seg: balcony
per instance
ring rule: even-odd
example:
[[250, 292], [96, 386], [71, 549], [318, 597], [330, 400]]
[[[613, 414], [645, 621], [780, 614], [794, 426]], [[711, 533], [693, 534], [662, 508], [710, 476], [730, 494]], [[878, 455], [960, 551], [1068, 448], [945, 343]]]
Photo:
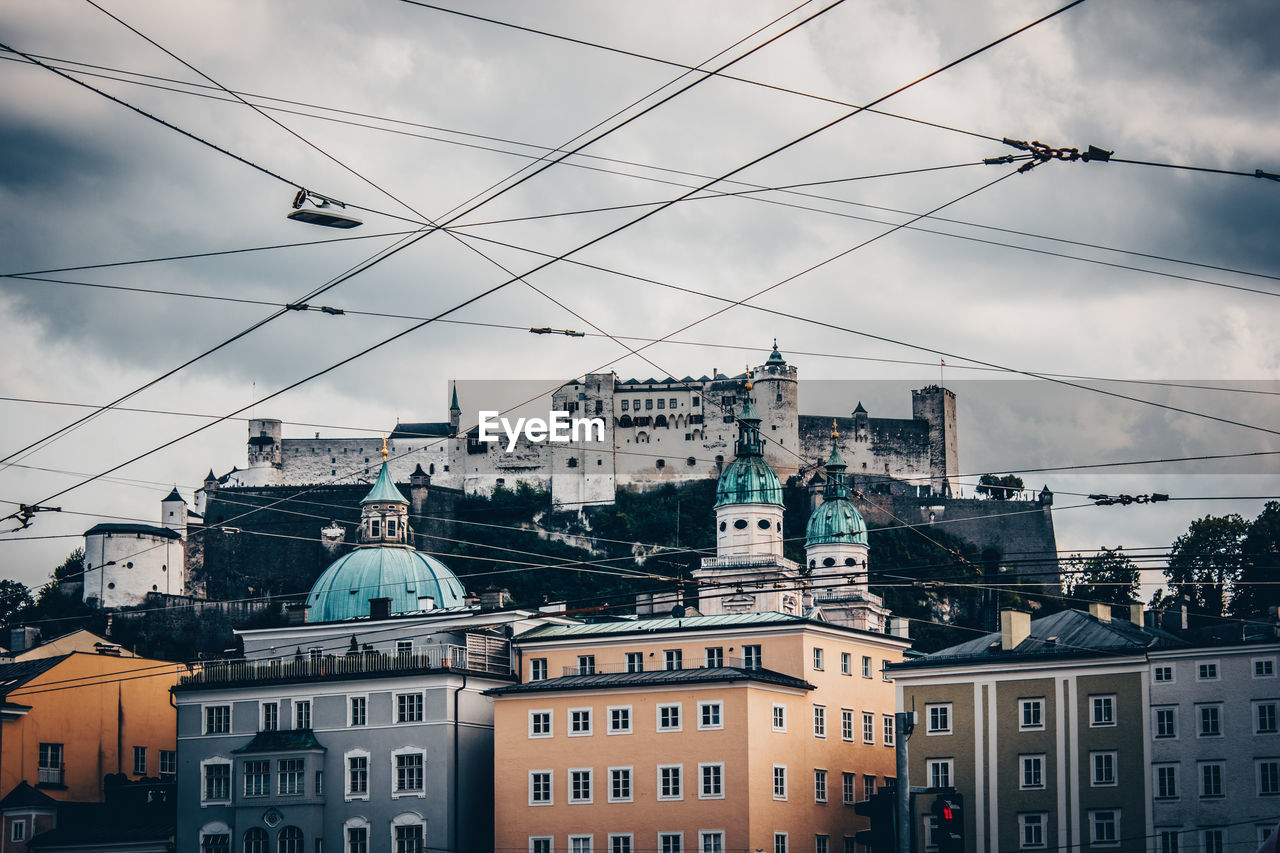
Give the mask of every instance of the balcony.
[[196, 666], [192, 673], [181, 678], [180, 687], [266, 682], [285, 682], [347, 679], [373, 676], [456, 671], [512, 677], [509, 643], [503, 639], [484, 637], [469, 637], [467, 646], [449, 645], [424, 646], [413, 652], [390, 654], [366, 651], [352, 654], [305, 657], [297, 654], [266, 659], [210, 661]]
[[727, 556], [707, 557], [701, 559], [701, 569], [725, 569], [766, 568], [776, 566], [780, 568], [798, 571], [801, 567], [795, 562], [785, 558], [769, 556], [743, 556], [725, 555]]
[[[645, 672], [666, 671], [667, 667], [658, 665], [662, 662], [655, 659], [653, 666], [641, 669], [637, 669], [626, 663], [599, 664], [589, 669], [584, 669], [577, 666], [565, 666], [562, 670], [563, 677], [573, 677], [587, 675], [610, 674], [620, 674], [645, 671]], [[760, 668], [757, 662], [749, 667], [744, 659], [726, 657], [719, 668], [754, 669]], [[683, 670], [693, 670], [709, 668], [702, 664], [695, 666], [684, 666], [677, 668]]]

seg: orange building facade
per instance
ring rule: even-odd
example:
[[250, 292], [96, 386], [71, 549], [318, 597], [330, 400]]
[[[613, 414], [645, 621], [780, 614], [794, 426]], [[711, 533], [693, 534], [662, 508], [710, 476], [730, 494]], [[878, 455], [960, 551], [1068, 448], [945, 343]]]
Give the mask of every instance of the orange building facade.
[[900, 661], [908, 640], [779, 613], [768, 612], [542, 627], [518, 638], [523, 683], [495, 690], [495, 849], [536, 853], [720, 853], [761, 850], [776, 853], [852, 853], [854, 832], [862, 825], [852, 806], [894, 774], [893, 685], [883, 679], [883, 664]]

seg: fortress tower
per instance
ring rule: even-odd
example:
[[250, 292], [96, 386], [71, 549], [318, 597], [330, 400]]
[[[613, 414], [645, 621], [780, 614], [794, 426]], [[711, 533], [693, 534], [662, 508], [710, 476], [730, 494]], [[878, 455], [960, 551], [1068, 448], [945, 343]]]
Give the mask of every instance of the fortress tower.
[[930, 385], [912, 392], [912, 410], [913, 418], [926, 420], [930, 425], [929, 448], [929, 461], [932, 474], [930, 483], [934, 494], [949, 497], [959, 494], [959, 474], [956, 421], [956, 398], [954, 392], [938, 385]]

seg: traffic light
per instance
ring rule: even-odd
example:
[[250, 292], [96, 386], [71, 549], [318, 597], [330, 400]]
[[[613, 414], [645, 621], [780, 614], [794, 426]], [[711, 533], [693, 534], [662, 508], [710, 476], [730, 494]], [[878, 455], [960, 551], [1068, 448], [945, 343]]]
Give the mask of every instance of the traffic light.
[[938, 853], [964, 853], [965, 847], [964, 835], [963, 796], [956, 791], [937, 795], [932, 805], [932, 813], [935, 819], [935, 841], [937, 845]]
[[883, 789], [866, 800], [854, 804], [855, 813], [869, 818], [869, 828], [857, 831], [855, 840], [873, 853], [896, 853], [896, 793], [891, 789]]

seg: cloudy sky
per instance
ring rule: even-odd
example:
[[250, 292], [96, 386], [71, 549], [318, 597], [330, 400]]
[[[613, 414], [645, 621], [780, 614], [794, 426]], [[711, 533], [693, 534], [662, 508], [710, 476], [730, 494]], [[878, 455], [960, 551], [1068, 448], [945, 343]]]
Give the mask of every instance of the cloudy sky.
[[[0, 41], [261, 168], [221, 153], [10, 52], [0, 56], [0, 444], [6, 457], [92, 410], [57, 404], [102, 404], [163, 374], [384, 252], [424, 220], [451, 223], [310, 301], [349, 313], [289, 312], [134, 397], [119, 410], [0, 464], [0, 515], [40, 500], [206, 423], [275, 392], [566, 252], [581, 251], [451, 313], [454, 324], [434, 323], [251, 409], [288, 422], [285, 435], [365, 435], [401, 420], [444, 419], [448, 378], [557, 380], [604, 368], [629, 376], [702, 374], [758, 362], [774, 336], [805, 379], [842, 380], [836, 396], [803, 390], [805, 411], [844, 415], [861, 398], [875, 416], [909, 417], [908, 387], [937, 379], [939, 358], [961, 400], [961, 470], [968, 473], [1278, 449], [1280, 183], [1248, 177], [1119, 163], [1050, 162], [974, 193], [1017, 167], [971, 163], [1016, 152], [1001, 137], [1115, 150], [1117, 158], [1244, 172], [1280, 172], [1280, 16], [1267, 0], [1218, 5], [1162, 0], [1090, 0], [878, 105], [891, 115], [858, 113], [764, 159], [776, 150], [1059, 7], [1056, 2], [969, 2], [793, 1], [454, 3], [449, 8], [616, 49], [611, 51], [402, 2], [129, 2], [72, 0], [17, 0], [0, 12]], [[1181, 498], [1280, 495], [1280, 456], [1025, 475], [1060, 491], [1059, 547], [1166, 546], [1195, 517], [1210, 512], [1256, 515], [1263, 501], [1181, 500], [1153, 507], [1067, 509], [1074, 493], [1167, 491]], [[172, 484], [189, 494], [207, 471], [244, 463], [245, 423], [231, 419], [51, 501], [64, 510], [0, 539], [0, 574], [36, 584], [104, 516], [152, 521]], [[363, 227], [344, 233], [286, 220], [296, 185], [362, 207]], [[1029, 379], [1005, 384], [965, 359], [1036, 373], [1219, 386], [1219, 391], [1118, 381], [1092, 385], [1198, 415]], [[547, 152], [616, 129], [562, 162], [493, 198]], [[345, 238], [363, 239], [141, 264], [69, 268]], [[156, 45], [251, 101], [288, 130], [235, 100]], [[639, 216], [731, 172], [734, 178], [635, 223]], [[673, 336], [635, 356], [609, 336], [653, 339]], [[586, 338], [529, 335], [528, 326], [583, 330]], [[966, 194], [933, 217], [849, 250]], [[773, 284], [750, 304], [684, 327]], [[713, 78], [678, 66], [717, 67], [750, 53]]]

